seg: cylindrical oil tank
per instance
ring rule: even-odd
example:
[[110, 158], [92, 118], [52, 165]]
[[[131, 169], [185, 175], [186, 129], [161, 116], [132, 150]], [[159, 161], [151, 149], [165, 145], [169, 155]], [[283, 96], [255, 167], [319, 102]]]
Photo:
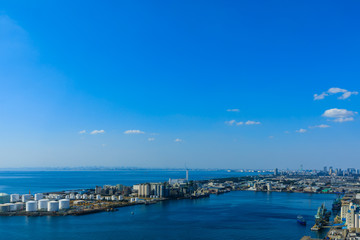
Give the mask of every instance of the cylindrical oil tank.
[[63, 199], [59, 201], [59, 209], [69, 209], [70, 207], [70, 200], [68, 199]]
[[9, 206], [9, 211], [16, 211], [15, 204], [11, 203], [7, 203], [9, 204], [5, 204]]
[[10, 202], [14, 203], [19, 201], [20, 199], [20, 195], [18, 194], [11, 194], [10, 197]]
[[34, 195], [34, 197], [35, 201], [39, 201], [39, 200], [43, 199], [43, 194], [42, 193], [38, 193]]
[[32, 212], [37, 211], [37, 202], [35, 201], [27, 201], [26, 204], [26, 211], [28, 212]]
[[22, 196], [22, 202], [25, 202], [30, 201], [31, 195], [29, 194], [25, 194], [23, 195]]
[[52, 201], [48, 202], [48, 211], [51, 212], [55, 212], [59, 210], [59, 202], [57, 201]]
[[49, 199], [42, 199], [38, 201], [38, 210], [41, 211], [47, 211], [48, 207], [48, 205]]
[[5, 204], [0, 204], [0, 212], [9, 212], [10, 210], [10, 209], [9, 205]]
[[10, 195], [9, 195], [5, 193], [0, 193], [0, 204], [9, 203], [10, 203]]
[[15, 202], [15, 207], [16, 211], [20, 211], [24, 210], [24, 203], [20, 202], [16, 203]]

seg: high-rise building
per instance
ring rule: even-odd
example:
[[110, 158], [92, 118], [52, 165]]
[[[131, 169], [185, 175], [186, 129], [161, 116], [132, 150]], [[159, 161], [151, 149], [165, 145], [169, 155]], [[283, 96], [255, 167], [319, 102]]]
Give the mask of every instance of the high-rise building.
[[144, 184], [140, 184], [139, 186], [138, 195], [140, 197], [149, 197], [150, 195], [150, 184], [146, 184], [148, 183]]
[[324, 166], [324, 170], [323, 170], [326, 174], [327, 172], [327, 168], [328, 167]]
[[275, 168], [274, 171], [274, 175], [277, 176], [278, 174], [278, 168]]
[[102, 190], [102, 187], [98, 186], [96, 186], [95, 189], [95, 194], [101, 194]]

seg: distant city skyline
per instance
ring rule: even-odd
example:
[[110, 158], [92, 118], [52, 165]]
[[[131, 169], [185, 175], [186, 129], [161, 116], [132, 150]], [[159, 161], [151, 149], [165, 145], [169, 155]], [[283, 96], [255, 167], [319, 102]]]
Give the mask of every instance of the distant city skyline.
[[360, 6], [358, 2], [318, 1], [287, 2], [248, 1], [232, 2], [207, 1], [157, 2], [140, 1], [136, 2], [109, 1], [101, 4], [97, 1], [74, 2], [66, 1], [39, 1], [35, 4], [27, 1], [3, 2], [0, 7], [0, 132], [0, 168], [105, 166], [116, 167], [164, 168], [279, 169], [322, 169], [326, 166], [336, 168], [359, 168], [360, 144], [359, 136], [360, 76], [359, 62], [360, 48], [360, 32], [356, 31], [360, 22], [356, 6]]

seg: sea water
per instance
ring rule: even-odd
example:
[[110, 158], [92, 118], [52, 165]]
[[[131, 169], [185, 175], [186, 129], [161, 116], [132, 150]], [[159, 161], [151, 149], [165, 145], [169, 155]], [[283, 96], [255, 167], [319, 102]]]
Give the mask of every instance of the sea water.
[[[152, 205], [141, 205], [121, 208], [116, 212], [104, 212], [90, 215], [58, 217], [0, 217], [0, 235], [6, 239], [128, 239], [218, 239], [299, 239], [304, 235], [311, 235], [315, 237], [321, 237], [324, 233], [315, 234], [310, 231], [318, 207], [324, 202], [330, 208], [334, 195], [326, 194], [316, 194], [238, 191], [220, 195], [213, 195], [209, 198], [193, 200], [176, 200], [163, 202]], [[86, 171], [0, 172], [0, 192], [17, 193], [57, 191], [67, 189], [91, 188], [96, 185], [113, 184], [121, 184], [130, 185], [143, 182], [165, 181], [169, 178], [175, 178], [184, 177], [184, 171], [159, 171], [147, 170], [135, 171], [127, 170], [125, 171]], [[204, 179], [244, 175], [244, 173], [230, 173], [223, 171], [197, 171], [190, 173], [193, 179]], [[302, 215], [309, 222], [306, 227], [298, 224], [296, 220], [297, 215]]]

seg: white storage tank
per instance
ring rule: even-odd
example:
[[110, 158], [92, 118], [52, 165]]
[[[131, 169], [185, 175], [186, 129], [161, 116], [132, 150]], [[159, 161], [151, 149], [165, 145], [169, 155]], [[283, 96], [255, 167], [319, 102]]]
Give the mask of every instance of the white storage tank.
[[96, 195], [96, 200], [101, 200], [102, 199], [101, 195], [97, 194], [99, 195]]
[[10, 195], [9, 195], [5, 193], [0, 193], [0, 204], [9, 203], [10, 203]]
[[59, 201], [59, 209], [69, 209], [70, 207], [70, 200], [66, 199], [63, 199]]
[[32, 212], [37, 211], [37, 202], [35, 201], [27, 201], [26, 204], [26, 211], [28, 212]]
[[48, 205], [49, 199], [42, 199], [38, 201], [38, 210], [41, 211], [47, 211], [48, 207]]
[[71, 193], [70, 195], [70, 199], [73, 200], [75, 199], [75, 194]]
[[5, 204], [9, 206], [9, 211], [16, 211], [15, 204], [11, 203], [9, 203]]
[[57, 201], [52, 201], [48, 202], [48, 211], [51, 212], [55, 212], [59, 210], [59, 202]]
[[22, 202], [25, 202], [30, 201], [31, 197], [31, 195], [29, 194], [26, 194], [22, 195]]
[[43, 194], [42, 193], [38, 193], [34, 195], [34, 199], [35, 201], [39, 201], [39, 200], [43, 199]]
[[18, 194], [11, 194], [10, 197], [10, 202], [14, 203], [19, 201], [20, 199], [20, 195]]
[[117, 198], [121, 201], [123, 200], [123, 196], [121, 195]]
[[16, 203], [15, 202], [15, 207], [16, 211], [20, 211], [24, 210], [24, 203], [20, 202]]
[[9, 212], [10, 211], [10, 207], [6, 204], [0, 204], [0, 212]]

